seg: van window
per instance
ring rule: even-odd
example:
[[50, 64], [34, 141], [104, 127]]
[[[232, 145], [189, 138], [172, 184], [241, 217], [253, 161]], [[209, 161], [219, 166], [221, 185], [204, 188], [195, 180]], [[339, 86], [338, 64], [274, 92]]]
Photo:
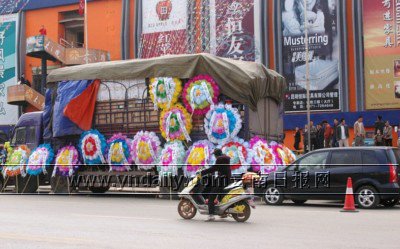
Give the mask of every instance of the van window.
[[361, 159], [361, 155], [360, 151], [352, 150], [335, 150], [337, 151], [332, 151], [331, 161], [331, 165], [334, 167], [335, 165], [339, 166], [344, 165], [361, 165], [362, 161]]
[[18, 127], [20, 128], [16, 128], [12, 141], [12, 145], [21, 145], [26, 144], [26, 127]]
[[317, 170], [324, 169], [326, 164], [329, 153], [330, 152], [318, 152], [309, 155], [301, 159], [297, 162], [299, 172], [300, 171], [304, 171]]
[[392, 149], [391, 152], [389, 150], [390, 159], [393, 164], [399, 164], [400, 162], [400, 150], [398, 149]]
[[377, 155], [374, 150], [373, 152], [371, 149], [371, 151], [367, 150], [369, 151], [363, 151], [362, 154], [362, 158], [363, 164], [372, 165], [379, 165], [380, 163], [378, 159]]

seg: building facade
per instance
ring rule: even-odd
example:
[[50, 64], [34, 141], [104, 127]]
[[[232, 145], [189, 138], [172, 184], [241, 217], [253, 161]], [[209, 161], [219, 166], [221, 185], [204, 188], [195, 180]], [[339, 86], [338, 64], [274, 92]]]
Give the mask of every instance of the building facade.
[[[96, 0], [88, 1], [87, 16], [88, 31], [85, 35], [83, 16], [79, 15], [79, 0], [40, 1], [21, 1], [11, 12], [18, 16], [19, 23], [18, 36], [19, 40], [18, 76], [24, 75], [33, 84], [33, 88], [40, 91], [41, 60], [27, 56], [25, 50], [27, 38], [38, 35], [43, 24], [47, 38], [65, 47], [82, 47], [86, 42], [90, 48], [109, 52], [109, 60], [120, 60], [136, 58], [147, 58], [166, 54], [206, 52], [229, 58], [260, 62], [286, 76], [288, 86], [282, 111], [286, 137], [285, 144], [293, 146], [293, 129], [306, 125], [305, 102], [306, 73], [310, 74], [312, 118], [315, 124], [327, 120], [332, 124], [334, 118], [345, 118], [351, 127], [359, 116], [363, 116], [365, 125], [371, 130], [378, 114], [396, 126], [400, 121], [400, 52], [400, 2], [393, 0], [307, 0], [307, 7], [302, 0]], [[66, 64], [56, 60], [47, 62], [49, 70]], [[308, 73], [304, 64], [307, 58], [311, 64]], [[34, 111], [34, 107], [28, 105], [24, 111]], [[309, 52], [305, 52], [306, 41], [309, 45]], [[308, 29], [308, 41], [304, 35]]]

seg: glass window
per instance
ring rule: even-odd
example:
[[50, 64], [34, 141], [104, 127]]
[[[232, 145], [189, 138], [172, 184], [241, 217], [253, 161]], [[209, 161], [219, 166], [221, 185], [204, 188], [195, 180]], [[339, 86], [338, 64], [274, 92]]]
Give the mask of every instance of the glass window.
[[348, 165], [360, 165], [362, 164], [361, 155], [360, 151], [354, 150], [338, 150], [332, 152], [331, 160], [331, 164], [334, 166], [335, 165], [339, 166]]
[[36, 127], [32, 126], [34, 127], [30, 127], [26, 130], [28, 130], [28, 135], [26, 143], [28, 144], [32, 144], [36, 143]]
[[301, 171], [307, 171], [324, 169], [326, 164], [329, 153], [330, 152], [321, 152], [317, 153], [314, 153], [305, 157], [302, 159], [298, 161], [298, 170]]
[[362, 158], [363, 164], [377, 165], [381, 164], [380, 163], [376, 154], [375, 151], [363, 151], [362, 154]]
[[21, 145], [26, 144], [26, 127], [18, 127], [20, 128], [16, 128], [13, 139], [12, 140], [12, 145]]

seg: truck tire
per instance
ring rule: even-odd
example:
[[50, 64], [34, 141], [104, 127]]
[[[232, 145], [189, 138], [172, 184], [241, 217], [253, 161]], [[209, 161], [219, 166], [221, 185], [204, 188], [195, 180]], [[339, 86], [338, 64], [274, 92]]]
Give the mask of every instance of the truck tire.
[[57, 175], [53, 177], [52, 176], [50, 181], [51, 185], [51, 189], [52, 193], [57, 194], [68, 194], [72, 193], [73, 189], [73, 188], [69, 182], [69, 181], [68, 177], [60, 176]]
[[20, 175], [15, 177], [19, 178], [17, 179], [16, 188], [16, 192], [22, 194], [29, 194], [36, 193], [39, 187], [36, 176], [29, 176], [23, 177]]
[[110, 187], [89, 187], [89, 189], [92, 193], [97, 194], [102, 194], [107, 192], [108, 190], [109, 192]]

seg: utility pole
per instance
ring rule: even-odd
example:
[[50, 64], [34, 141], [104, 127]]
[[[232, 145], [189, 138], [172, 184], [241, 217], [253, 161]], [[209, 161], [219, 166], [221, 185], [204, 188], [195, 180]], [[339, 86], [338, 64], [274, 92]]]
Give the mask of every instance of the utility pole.
[[84, 22], [85, 44], [85, 63], [88, 64], [89, 62], [89, 58], [88, 35], [88, 24], [87, 19], [88, 21], [87, 14], [87, 0], [85, 0], [84, 15]]
[[307, 114], [308, 134], [308, 151], [311, 151], [311, 144], [312, 146], [311, 139], [311, 125], [310, 127], [311, 120], [311, 116], [310, 93], [310, 75], [309, 54], [309, 43], [308, 34], [307, 5], [307, 0], [304, 0], [304, 22], [305, 34], [305, 38], [306, 68], [306, 88], [307, 94], [306, 92], [307, 98]]

